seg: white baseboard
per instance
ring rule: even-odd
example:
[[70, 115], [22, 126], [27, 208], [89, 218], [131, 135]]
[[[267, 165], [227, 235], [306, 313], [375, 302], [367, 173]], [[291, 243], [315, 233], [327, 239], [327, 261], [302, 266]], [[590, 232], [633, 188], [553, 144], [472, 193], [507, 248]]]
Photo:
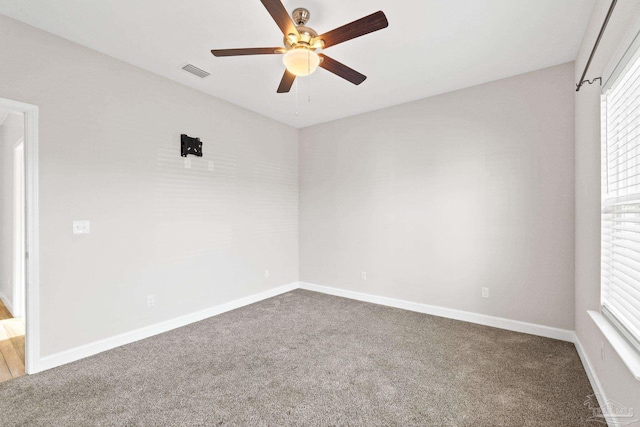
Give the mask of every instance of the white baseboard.
[[574, 331], [514, 320], [437, 306], [357, 292], [319, 285], [304, 282], [300, 282], [300, 288], [308, 290], [376, 304], [382, 305], [453, 319], [524, 333], [546, 337], [570, 342], [574, 342]]
[[[127, 344], [146, 338], [254, 303], [300, 288], [313, 291], [422, 313], [464, 321], [571, 342], [575, 342], [575, 335], [573, 331], [459, 310], [379, 296], [302, 282], [295, 282], [286, 285], [210, 308], [111, 337], [40, 358], [34, 364], [34, 369], [29, 373], [36, 373], [75, 361]], [[584, 368], [588, 371], [586, 363]]]
[[[41, 358], [34, 364], [36, 369], [31, 374], [66, 364], [124, 345], [239, 308], [294, 290], [298, 288], [346, 298], [448, 318], [519, 332], [572, 342], [575, 346], [600, 406], [606, 405], [607, 398], [596, 373], [580, 341], [574, 331], [459, 310], [374, 295], [303, 282], [296, 282], [210, 308], [98, 341]], [[9, 309], [10, 304], [1, 293], [0, 297]], [[606, 419], [610, 425], [616, 425], [613, 420]]]
[[5, 306], [11, 314], [11, 315], [15, 317], [14, 314], [14, 309], [12, 304], [9, 299], [4, 294], [0, 292], [0, 299]]
[[31, 373], [39, 372], [69, 363], [127, 344], [146, 338], [214, 316], [251, 304], [288, 292], [298, 288], [298, 282], [283, 286], [203, 310], [128, 332], [91, 343], [40, 358], [35, 364], [35, 368]]
[[[601, 408], [605, 408], [607, 401], [606, 395], [597, 375], [577, 335], [574, 332], [574, 342], [576, 349], [586, 373], [595, 395]], [[604, 413], [608, 426], [614, 426], [618, 425], [615, 421], [609, 417], [607, 412]]]

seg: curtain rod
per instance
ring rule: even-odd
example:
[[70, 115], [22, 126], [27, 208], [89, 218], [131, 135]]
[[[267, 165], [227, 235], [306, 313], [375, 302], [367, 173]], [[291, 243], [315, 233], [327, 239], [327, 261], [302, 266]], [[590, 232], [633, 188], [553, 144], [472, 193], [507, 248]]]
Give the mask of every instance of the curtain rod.
[[576, 84], [576, 92], [579, 91], [583, 84], [587, 83], [592, 84], [598, 79], [602, 85], [602, 78], [600, 77], [595, 78], [590, 81], [585, 79], [586, 74], [589, 68], [594, 55], [598, 47], [604, 32], [606, 28], [616, 4], [618, 0], [612, 0], [611, 4], [605, 19], [590, 55], [587, 63], [578, 84]]

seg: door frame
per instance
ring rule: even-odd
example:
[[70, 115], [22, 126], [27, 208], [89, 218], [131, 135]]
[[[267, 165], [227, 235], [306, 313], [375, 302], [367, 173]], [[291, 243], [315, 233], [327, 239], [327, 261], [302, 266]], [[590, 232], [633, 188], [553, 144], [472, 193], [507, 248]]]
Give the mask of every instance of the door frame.
[[[26, 259], [24, 255], [26, 252], [26, 215], [25, 208], [26, 204], [25, 193], [25, 165], [24, 134], [15, 143], [12, 151], [13, 157], [13, 231], [13, 292], [12, 291], [13, 298], [12, 305], [14, 310], [13, 317], [26, 317]], [[22, 270], [20, 273], [16, 270]]]
[[26, 232], [25, 247], [26, 314], [25, 359], [25, 369], [27, 374], [32, 374], [40, 371], [39, 367], [40, 355], [39, 280], [39, 187], [38, 174], [39, 170], [38, 137], [38, 121], [39, 111], [38, 106], [8, 99], [0, 98], [0, 107], [5, 109], [24, 114], [25, 198], [25, 228]]

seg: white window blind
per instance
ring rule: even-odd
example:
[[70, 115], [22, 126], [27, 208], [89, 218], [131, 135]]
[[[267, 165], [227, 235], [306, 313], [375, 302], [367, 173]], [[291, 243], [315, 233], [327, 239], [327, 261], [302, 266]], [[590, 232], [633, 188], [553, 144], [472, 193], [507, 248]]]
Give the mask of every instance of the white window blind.
[[618, 74], [615, 82], [607, 89], [602, 98], [602, 270], [602, 311], [640, 352], [640, 57], [633, 52], [624, 65], [623, 71]]

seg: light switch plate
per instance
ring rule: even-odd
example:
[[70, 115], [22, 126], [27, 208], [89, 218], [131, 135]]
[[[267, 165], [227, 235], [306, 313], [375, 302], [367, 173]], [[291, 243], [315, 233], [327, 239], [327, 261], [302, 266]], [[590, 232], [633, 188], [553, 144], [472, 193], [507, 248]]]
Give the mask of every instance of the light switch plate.
[[208, 170], [211, 171], [215, 171], [214, 161], [213, 163], [213, 161], [209, 161], [208, 164]]
[[80, 221], [73, 221], [73, 234], [89, 234], [90, 232], [90, 221], [86, 220], [82, 220]]
[[191, 160], [186, 158], [184, 160], [184, 168], [189, 169], [191, 168]]

